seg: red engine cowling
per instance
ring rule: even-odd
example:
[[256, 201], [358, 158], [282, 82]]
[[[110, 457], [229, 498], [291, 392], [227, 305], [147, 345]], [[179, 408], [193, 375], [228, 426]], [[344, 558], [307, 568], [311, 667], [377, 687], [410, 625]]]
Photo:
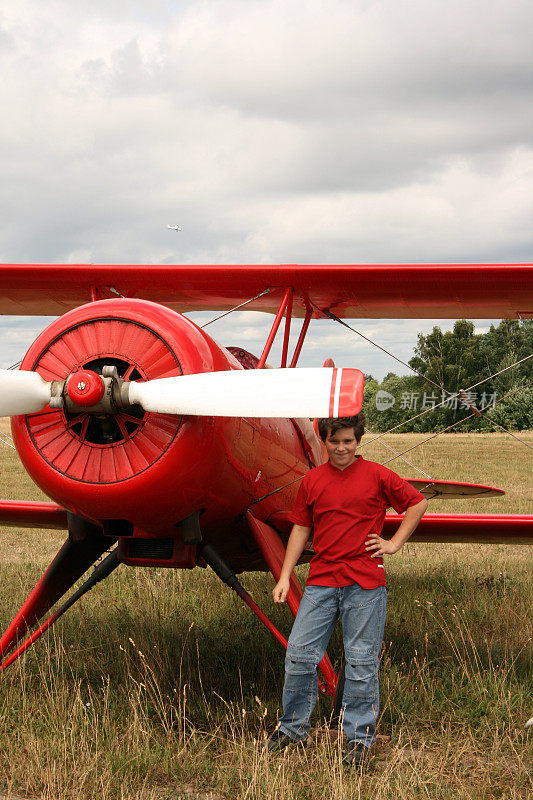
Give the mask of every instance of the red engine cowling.
[[[12, 418], [14, 440], [24, 466], [43, 491], [61, 505], [83, 516], [98, 520], [126, 519], [148, 531], [156, 531], [180, 520], [202, 507], [206, 500], [206, 487], [217, 485], [219, 467], [213, 457], [212, 447], [215, 425], [225, 425], [224, 440], [231, 440], [233, 426], [237, 434], [238, 420], [186, 417], [148, 413], [136, 407], [113, 414], [71, 413], [63, 409]], [[21, 369], [37, 371], [46, 380], [63, 380], [74, 371], [85, 368], [99, 372], [104, 365], [114, 365], [122, 377], [128, 380], [147, 380], [183, 374], [241, 368], [236, 359], [188, 319], [165, 307], [145, 300], [113, 299], [90, 303], [67, 313], [49, 326], [34, 342], [23, 360]]]

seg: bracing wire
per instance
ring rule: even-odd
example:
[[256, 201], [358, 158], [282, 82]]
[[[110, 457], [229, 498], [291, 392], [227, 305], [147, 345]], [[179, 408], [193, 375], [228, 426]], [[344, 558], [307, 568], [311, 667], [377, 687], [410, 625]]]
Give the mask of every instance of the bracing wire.
[[[442, 402], [430, 407], [402, 422], [382, 433], [377, 435], [360, 446], [365, 446], [376, 440], [381, 438], [386, 435], [393, 432], [407, 424], [425, 415], [434, 411], [438, 408], [448, 403], [452, 399], [456, 397], [460, 398], [460, 391], [462, 391], [466, 393], [508, 370], [513, 368], [518, 364], [533, 357], [533, 353], [517, 362], [507, 367], [469, 387], [465, 390], [460, 390], [459, 392], [449, 393], [451, 397], [442, 401]], [[525, 387], [517, 387], [520, 389]], [[501, 402], [499, 400], [495, 402]]]
[[260, 293], [254, 297], [238, 305], [226, 312], [220, 315], [200, 326], [202, 329], [209, 325], [219, 320], [237, 310], [247, 305], [257, 299], [271, 292], [273, 289], [269, 288]]
[[[465, 421], [475, 416], [479, 415], [493, 407], [491, 403], [476, 411], [479, 413], [473, 413], [450, 425], [441, 431], [434, 434], [384, 462], [382, 463], [386, 464], [426, 443], [427, 442], [441, 435], [447, 431], [461, 424]], [[526, 384], [508, 392], [496, 401], [498, 403], [502, 401], [506, 398], [514, 394], [527, 388], [529, 388], [530, 384]], [[515, 437], [529, 448], [533, 449], [533, 446], [518, 437]], [[492, 420], [488, 419], [488, 421], [492, 424]], [[514, 436], [509, 430], [507, 432]]]
[[[382, 441], [381, 443], [385, 448], [394, 453], [397, 457], [401, 457], [403, 461], [426, 478], [433, 480], [432, 476], [419, 467], [414, 464], [410, 461], [404, 457], [394, 448], [386, 442]], [[372, 432], [367, 427], [366, 432], [372, 434]]]
[[443, 387], [414, 368], [404, 361], [351, 326], [331, 312], [328, 310], [321, 312], [330, 318], [338, 322], [345, 327], [396, 360], [399, 363], [407, 367], [432, 385], [448, 394], [452, 394]]
[[13, 449], [16, 449], [14, 445], [7, 436], [6, 434], [0, 433], [0, 441]]
[[[342, 325], [397, 361], [437, 388], [448, 395], [452, 398], [458, 396], [459, 392], [451, 392], [422, 373], [380, 345], [351, 326], [331, 312], [327, 310], [321, 312]], [[471, 386], [465, 391], [469, 391], [474, 388], [508, 370], [533, 357], [533, 353], [519, 360], [513, 364], [501, 370]], [[439, 406], [444, 404], [449, 401], [443, 401]], [[434, 405], [430, 410], [439, 407]]]
[[[451, 392], [422, 373], [421, 373], [409, 364], [401, 359], [354, 328], [328, 310], [324, 310], [322, 313], [350, 330], [394, 359], [414, 372], [426, 381], [442, 391], [442, 393], [449, 395], [449, 398], [444, 400], [440, 403], [430, 407], [424, 411], [366, 442], [362, 446], [367, 445], [376, 440], [401, 427], [409, 422], [422, 416], [426, 413], [429, 413], [446, 404], [452, 399], [477, 387], [508, 370], [524, 362], [533, 357], [533, 354], [528, 355], [488, 377], [472, 385], [466, 390], [461, 389], [457, 392]], [[500, 424], [492, 420], [491, 422], [494, 426], [499, 428], [529, 448], [532, 448], [529, 444]]]

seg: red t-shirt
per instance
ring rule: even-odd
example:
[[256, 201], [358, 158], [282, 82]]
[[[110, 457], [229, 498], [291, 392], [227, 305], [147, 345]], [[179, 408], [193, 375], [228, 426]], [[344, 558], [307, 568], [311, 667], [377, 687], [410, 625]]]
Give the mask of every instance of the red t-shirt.
[[381, 534], [386, 511], [391, 505], [399, 515], [423, 499], [423, 495], [394, 472], [381, 465], [358, 456], [354, 462], [343, 470], [336, 468], [329, 462], [309, 471], [302, 481], [290, 519], [295, 524], [314, 528], [313, 539], [314, 556], [312, 560], [306, 585], [345, 586], [357, 583], [364, 589], [371, 589], [386, 584], [382, 557], [371, 558], [371, 551], [365, 551], [364, 543], [370, 533]]

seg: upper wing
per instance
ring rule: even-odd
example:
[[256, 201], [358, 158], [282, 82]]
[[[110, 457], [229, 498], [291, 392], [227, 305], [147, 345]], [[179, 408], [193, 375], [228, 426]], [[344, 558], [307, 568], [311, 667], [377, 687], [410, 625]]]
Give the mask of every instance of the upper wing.
[[326, 308], [339, 316], [366, 318], [512, 318], [533, 316], [533, 264], [322, 265], [123, 265], [0, 264], [0, 314], [57, 315], [93, 299], [103, 299], [120, 295], [151, 300], [181, 311], [230, 309], [268, 289], [272, 290], [246, 306], [247, 310], [277, 311], [281, 292], [291, 285], [294, 290], [293, 315], [303, 316], [307, 308], [313, 308], [316, 316]]

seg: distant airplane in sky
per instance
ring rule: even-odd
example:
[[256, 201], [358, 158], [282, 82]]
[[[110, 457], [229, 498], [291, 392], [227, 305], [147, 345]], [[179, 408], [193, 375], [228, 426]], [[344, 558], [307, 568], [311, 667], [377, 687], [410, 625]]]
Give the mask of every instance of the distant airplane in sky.
[[180, 226], [176, 225], [167, 225], [167, 228], [171, 230], [177, 231], [181, 231], [182, 229]]

